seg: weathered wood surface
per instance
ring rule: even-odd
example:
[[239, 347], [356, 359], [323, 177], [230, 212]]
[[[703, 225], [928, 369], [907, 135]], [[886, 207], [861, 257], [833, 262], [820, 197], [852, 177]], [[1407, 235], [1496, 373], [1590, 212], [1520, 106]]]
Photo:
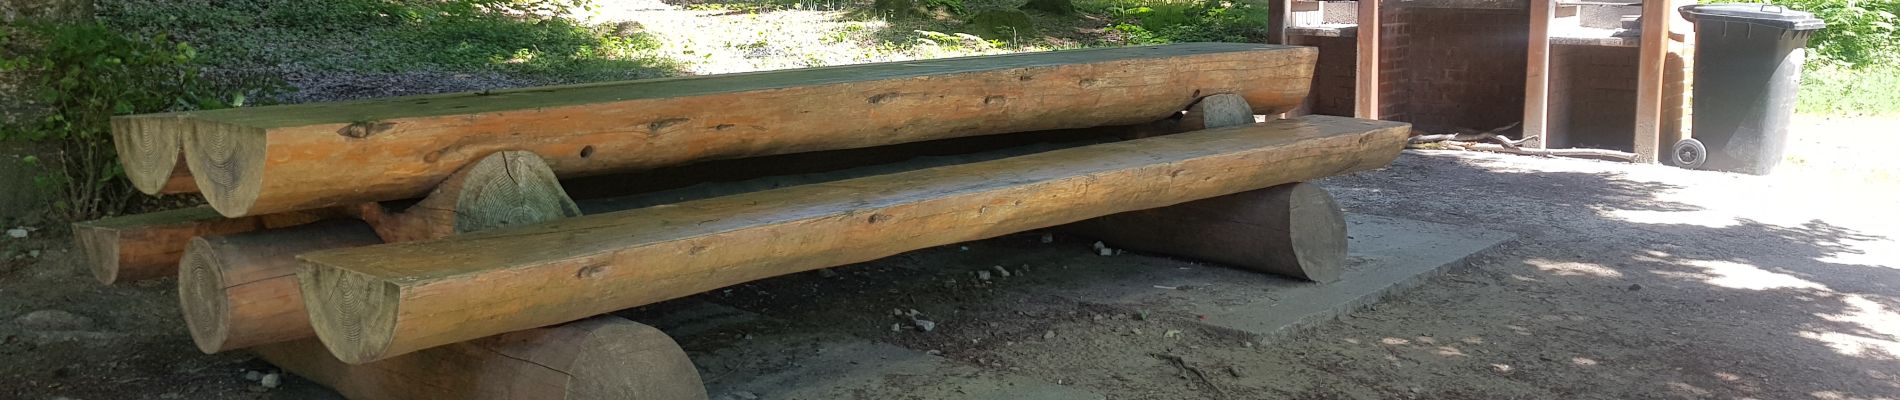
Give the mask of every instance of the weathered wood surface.
[[364, 205], [364, 220], [337, 219], [288, 228], [193, 239], [179, 271], [180, 303], [193, 341], [207, 354], [233, 349], [315, 336], [297, 281], [297, 254], [313, 251], [435, 239], [482, 230], [579, 216], [579, 210], [544, 164], [530, 152], [501, 152], [492, 154], [454, 174], [428, 197], [400, 212], [387, 212], [380, 203]]
[[226, 218], [207, 206], [183, 209], [73, 223], [72, 228], [78, 248], [84, 255], [84, 263], [99, 281], [108, 285], [118, 283], [173, 275], [189, 241], [196, 236], [226, 234], [298, 225], [322, 219], [321, 212], [296, 212], [250, 217]]
[[356, 400], [457, 399], [469, 400], [590, 399], [706, 399], [706, 393], [698, 373], [685, 354], [671, 338], [654, 328], [617, 317], [601, 316], [560, 325], [517, 331], [421, 351], [373, 363], [349, 364], [336, 359], [315, 338], [261, 346], [252, 349], [262, 358], [284, 370], [336, 390], [345, 397]]
[[920, 248], [986, 238], [1129, 211], [1159, 207], [1382, 166], [1396, 157], [1410, 131], [1403, 123], [1311, 116], [1303, 118], [1059, 150], [1010, 158], [728, 196], [475, 233], [437, 241], [304, 253], [299, 279], [315, 329], [327, 347], [344, 362], [363, 363], [502, 332], [569, 321], [767, 277], [870, 260]]
[[355, 220], [330, 220], [292, 227], [228, 235], [204, 236], [192, 239], [179, 269], [179, 300], [190, 335], [200, 350], [208, 354], [229, 350], [314, 336], [296, 283], [297, 255], [308, 251], [365, 246], [383, 243], [369, 225]]
[[1064, 230], [1103, 241], [1112, 247], [1186, 257], [1319, 282], [1335, 282], [1343, 271], [1347, 248], [1346, 228], [1343, 213], [1331, 196], [1318, 186], [1305, 183], [1291, 183], [1268, 188], [1189, 202], [1160, 208], [1122, 213], [1065, 225]]
[[695, 161], [859, 147], [990, 134], [1145, 123], [1170, 116], [1205, 94], [1234, 92], [1246, 98], [1257, 114], [1274, 114], [1296, 107], [1308, 92], [1316, 53], [1312, 48], [1236, 43], [1193, 43], [1171, 45], [1077, 50], [903, 62], [343, 102], [234, 109], [122, 117], [115, 135], [182, 135], [188, 166], [208, 202], [225, 215], [242, 216], [421, 196], [442, 179], [476, 157], [501, 149], [521, 149], [542, 155], [562, 178], [683, 164]]

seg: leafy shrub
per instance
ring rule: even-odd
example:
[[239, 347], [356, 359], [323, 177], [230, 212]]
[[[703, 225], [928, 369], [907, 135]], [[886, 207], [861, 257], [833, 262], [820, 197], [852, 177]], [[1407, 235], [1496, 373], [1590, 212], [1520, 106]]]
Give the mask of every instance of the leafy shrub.
[[[1900, 16], [1900, 0], [1741, 0], [1742, 2], [1779, 4], [1791, 8], [1810, 12], [1827, 23], [1827, 27], [1814, 35], [1810, 41], [1811, 54], [1816, 56], [1811, 66], [1835, 65], [1856, 68], [1867, 66], [1900, 64]], [[1733, 2], [1737, 0], [1704, 0], [1704, 2]]]
[[113, 148], [109, 122], [112, 115], [226, 107], [243, 100], [200, 79], [198, 52], [186, 43], [173, 42], [162, 36], [142, 38], [123, 35], [99, 23], [57, 23], [24, 20], [0, 38], [0, 71], [20, 79], [20, 88], [30, 108], [43, 111], [0, 128], [0, 139], [50, 143], [54, 149], [50, 161], [29, 157], [23, 161], [41, 170], [35, 183], [57, 195], [53, 210], [70, 219], [85, 219], [119, 211], [132, 196]]
[[1266, 30], [1266, 5], [1249, 2], [1226, 2], [1218, 0], [1181, 1], [1153, 0], [1110, 0], [1103, 3], [1092, 4], [1094, 11], [1107, 14], [1112, 22], [1110, 29], [1126, 43], [1137, 44], [1210, 41], [1243, 42], [1263, 38]]

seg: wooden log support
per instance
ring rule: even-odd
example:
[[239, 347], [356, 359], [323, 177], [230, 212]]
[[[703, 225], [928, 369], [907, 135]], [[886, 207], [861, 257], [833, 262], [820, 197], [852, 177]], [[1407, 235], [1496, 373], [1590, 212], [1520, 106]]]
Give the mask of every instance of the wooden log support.
[[327, 348], [346, 363], [364, 363], [498, 333], [565, 322], [768, 277], [870, 260], [912, 250], [1064, 224], [1117, 213], [1160, 207], [1383, 166], [1396, 158], [1410, 132], [1407, 124], [1310, 115], [1301, 119], [1193, 132], [1059, 150], [997, 160], [748, 193], [474, 233], [443, 240], [315, 252], [302, 255], [299, 280], [316, 332]]
[[1122, 213], [1089, 220], [1066, 226], [1064, 230], [1100, 240], [1116, 248], [1186, 257], [1319, 282], [1330, 282], [1338, 279], [1344, 267], [1347, 241], [1344, 215], [1332, 197], [1318, 186], [1305, 183], [1291, 183], [1268, 188], [1184, 203], [1166, 207]]
[[1309, 90], [1316, 54], [1312, 48], [1240, 43], [1192, 43], [987, 56], [440, 95], [335, 103], [274, 106], [120, 117], [115, 136], [182, 136], [188, 165], [207, 202], [226, 216], [240, 216], [417, 197], [478, 155], [502, 149], [520, 149], [540, 154], [562, 178], [683, 164], [697, 161], [864, 147], [947, 138], [1030, 131], [1141, 124], [1168, 117], [1207, 93], [1236, 93], [1245, 98], [1257, 114], [1278, 114], [1298, 106]]
[[84, 263], [99, 281], [108, 285], [157, 277], [173, 275], [189, 240], [197, 236], [227, 234], [298, 225], [315, 221], [323, 217], [322, 212], [296, 212], [250, 217], [226, 218], [207, 206], [73, 223], [72, 228], [78, 248], [84, 255]]
[[205, 354], [315, 336], [296, 279], [298, 253], [410, 241], [438, 239], [461, 233], [580, 216], [577, 206], [564, 192], [548, 167], [530, 152], [500, 152], [488, 156], [451, 176], [429, 197], [399, 213], [387, 212], [378, 204], [365, 205], [367, 222], [352, 220], [332, 220], [290, 228], [192, 239], [179, 272], [180, 304], [194, 341]]
[[1382, 25], [1380, 14], [1382, 6], [1380, 0], [1359, 0], [1357, 4], [1356, 52], [1354, 117], [1369, 119], [1381, 119], [1380, 81], [1382, 76], [1380, 56], [1381, 49]]
[[1568, 146], [1568, 141], [1556, 135], [1548, 126], [1550, 69], [1550, 25], [1556, 17], [1556, 0], [1530, 0], [1524, 108], [1521, 139], [1536, 137], [1540, 140], [1527, 141], [1526, 146], [1538, 149]]
[[1675, 10], [1669, 1], [1653, 1], [1643, 3], [1641, 23], [1642, 31], [1639, 40], [1633, 151], [1637, 163], [1655, 163], [1659, 161], [1660, 149], [1675, 143], [1661, 143], [1661, 128], [1664, 66], [1668, 50], [1669, 22], [1674, 18]]
[[192, 239], [179, 269], [179, 299], [191, 337], [201, 351], [211, 354], [227, 350], [305, 338], [314, 336], [296, 282], [296, 255], [310, 251], [382, 244], [368, 224], [352, 220], [330, 220], [300, 226], [229, 235], [205, 236]]
[[507, 333], [466, 342], [451, 344], [377, 362], [351, 365], [334, 358], [315, 338], [255, 347], [254, 351], [263, 359], [285, 370], [336, 390], [346, 398], [358, 400], [459, 399], [474, 400], [583, 399], [707, 399], [699, 374], [683, 351], [671, 338], [654, 328], [613, 316], [600, 316], [566, 324]]

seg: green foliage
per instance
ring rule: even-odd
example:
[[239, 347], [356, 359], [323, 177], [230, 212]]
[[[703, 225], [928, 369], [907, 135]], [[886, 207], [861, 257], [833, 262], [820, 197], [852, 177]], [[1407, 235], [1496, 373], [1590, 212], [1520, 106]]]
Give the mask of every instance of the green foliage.
[[1900, 115], [1900, 65], [1882, 65], [1856, 69], [1828, 66], [1813, 68], [1805, 73], [1797, 104], [1797, 112], [1807, 114], [1838, 115]]
[[1228, 2], [1217, 0], [1196, 0], [1180, 1], [1158, 0], [1106, 0], [1080, 6], [1086, 11], [1108, 15], [1112, 22], [1109, 29], [1120, 37], [1122, 42], [1133, 44], [1153, 44], [1173, 42], [1245, 42], [1264, 37], [1266, 30], [1267, 6], [1251, 2]]
[[1018, 41], [1023, 38], [1032, 37], [1037, 34], [1037, 29], [1031, 17], [1023, 11], [1014, 9], [991, 9], [976, 13], [967, 23], [974, 33], [984, 38], [997, 40]]
[[[1740, 2], [1777, 4], [1813, 13], [1827, 23], [1827, 27], [1816, 33], [1810, 41], [1811, 53], [1816, 56], [1810, 65], [1835, 65], [1856, 68], [1867, 66], [1900, 64], [1900, 23], [1900, 0], [1739, 0]], [[1735, 2], [1738, 0], [1704, 0], [1704, 2]]]
[[69, 219], [84, 219], [119, 211], [131, 195], [112, 145], [110, 117], [114, 115], [226, 107], [243, 101], [242, 95], [229, 95], [200, 78], [197, 50], [188, 44], [172, 41], [163, 36], [145, 38], [123, 35], [99, 23], [74, 24], [27, 21], [13, 25], [12, 37], [0, 38], [0, 71], [17, 78], [30, 115], [0, 129], [0, 139], [50, 143], [54, 148], [53, 159], [24, 158], [29, 167], [39, 168], [38, 185], [56, 194], [55, 210]]
[[301, 65], [327, 70], [391, 72], [431, 68], [459, 70], [497, 69], [509, 72], [566, 74], [598, 69], [629, 67], [628, 63], [653, 64], [643, 53], [659, 45], [647, 34], [585, 25], [566, 17], [569, 13], [589, 7], [587, 0], [145, 0], [100, 3], [100, 17], [113, 27], [150, 35], [171, 34], [201, 45], [218, 66]]

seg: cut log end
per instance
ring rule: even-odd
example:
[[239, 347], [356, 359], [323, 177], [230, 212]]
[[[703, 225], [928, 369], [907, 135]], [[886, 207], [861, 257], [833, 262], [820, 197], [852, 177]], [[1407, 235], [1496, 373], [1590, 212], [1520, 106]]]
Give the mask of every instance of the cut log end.
[[560, 185], [558, 179], [546, 163], [531, 151], [506, 151], [482, 159], [462, 172], [459, 180], [462, 185], [455, 197], [453, 230], [458, 233], [539, 222], [581, 215], [578, 207]]
[[185, 190], [177, 186], [173, 178], [179, 169], [183, 146], [181, 138], [176, 132], [164, 130], [148, 118], [114, 118], [111, 122], [114, 146], [127, 178], [138, 191], [148, 194], [177, 193]]
[[298, 277], [312, 326], [325, 346], [338, 358], [346, 363], [357, 364], [378, 360], [391, 355], [387, 350], [391, 342], [396, 318], [395, 306], [401, 290], [395, 285], [358, 273], [339, 269], [305, 266], [299, 270]]
[[1223, 93], [1204, 97], [1188, 108], [1180, 126], [1184, 130], [1195, 130], [1219, 128], [1244, 125], [1255, 123], [1253, 109], [1241, 94]]
[[228, 318], [230, 306], [226, 298], [223, 273], [225, 267], [206, 238], [201, 237], [192, 239], [179, 266], [179, 295], [181, 307], [188, 330], [194, 342], [203, 353], [212, 354], [225, 349], [230, 325]]
[[118, 237], [115, 233], [101, 229], [89, 229], [80, 224], [75, 224], [73, 231], [75, 238], [84, 256], [83, 261], [95, 278], [103, 284], [112, 285], [120, 280], [120, 259]]
[[572, 376], [567, 385], [568, 399], [626, 399], [643, 398], [666, 399], [704, 399], [706, 394], [697, 370], [676, 342], [660, 330], [646, 325], [611, 317], [598, 317], [571, 323], [591, 332], [582, 348], [590, 350], [581, 353], [567, 373]]
[[221, 124], [197, 123], [184, 143], [184, 152], [195, 184], [212, 207], [227, 217], [248, 216], [261, 190], [266, 136], [262, 131]]
[[[1283, 263], [1285, 270], [1275, 272], [1293, 275], [1319, 282], [1330, 282], [1338, 280], [1343, 270], [1347, 254], [1347, 233], [1343, 213], [1333, 197], [1317, 185], [1298, 183], [1273, 194], [1284, 199], [1288, 237], [1283, 249], [1268, 242], [1270, 252], [1283, 251], [1291, 255]], [[1279, 202], [1273, 202], [1270, 206], [1281, 207]]]

